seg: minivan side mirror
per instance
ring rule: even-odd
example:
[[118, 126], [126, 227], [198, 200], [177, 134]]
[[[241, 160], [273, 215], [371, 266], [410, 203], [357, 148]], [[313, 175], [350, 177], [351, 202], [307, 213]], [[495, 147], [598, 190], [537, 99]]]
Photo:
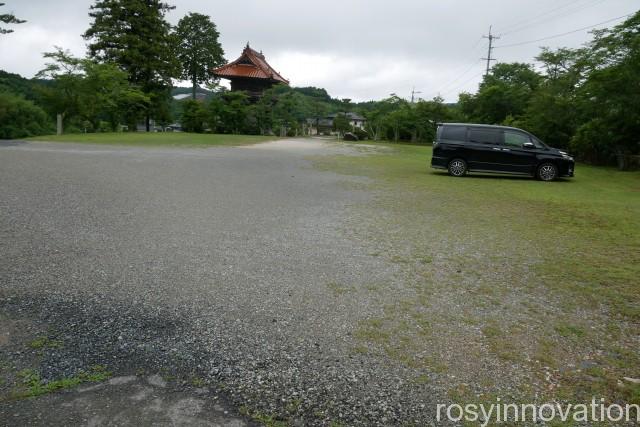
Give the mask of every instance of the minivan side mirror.
[[526, 142], [523, 144], [523, 148], [528, 149], [534, 149], [537, 147], [531, 142]]

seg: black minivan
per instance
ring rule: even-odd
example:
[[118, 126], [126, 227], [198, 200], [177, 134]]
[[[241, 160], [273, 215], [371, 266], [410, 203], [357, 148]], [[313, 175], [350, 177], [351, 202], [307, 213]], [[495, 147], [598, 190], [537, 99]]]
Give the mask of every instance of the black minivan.
[[447, 169], [450, 175], [458, 177], [463, 176], [468, 172], [482, 172], [516, 174], [532, 176], [544, 181], [551, 181], [559, 177], [573, 177], [575, 164], [573, 157], [565, 152], [549, 147], [533, 135], [523, 130], [511, 127], [460, 123], [438, 123], [437, 137], [434, 143], [431, 164], [432, 168]]

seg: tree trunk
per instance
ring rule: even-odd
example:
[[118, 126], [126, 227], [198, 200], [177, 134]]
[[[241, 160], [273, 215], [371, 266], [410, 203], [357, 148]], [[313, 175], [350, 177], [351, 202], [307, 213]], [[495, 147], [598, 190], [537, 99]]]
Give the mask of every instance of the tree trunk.
[[196, 100], [196, 93], [197, 83], [195, 79], [193, 79], [192, 83], [192, 99], [195, 100]]
[[147, 113], [145, 116], [145, 122], [146, 132], [150, 132], [150, 115]]
[[64, 113], [60, 114], [57, 114], [57, 135], [62, 135], [63, 131], [63, 127]]

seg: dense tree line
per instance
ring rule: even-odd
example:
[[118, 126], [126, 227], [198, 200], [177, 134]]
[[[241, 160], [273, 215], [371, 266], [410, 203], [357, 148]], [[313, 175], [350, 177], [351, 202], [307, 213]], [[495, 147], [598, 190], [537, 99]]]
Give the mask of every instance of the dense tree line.
[[[432, 142], [438, 122], [455, 121], [510, 125], [531, 131], [551, 146], [570, 150], [581, 160], [596, 164], [616, 164], [625, 169], [630, 156], [640, 153], [640, 12], [614, 28], [594, 32], [593, 40], [580, 49], [543, 50], [535, 59], [542, 68], [538, 72], [532, 64], [514, 63], [499, 63], [484, 78], [476, 94], [462, 93], [457, 104], [444, 104], [441, 98], [413, 103], [394, 95], [387, 99], [355, 104], [331, 98], [325, 91], [314, 88], [301, 89], [281, 87], [270, 90], [261, 101], [254, 105], [234, 99], [230, 104], [230, 95], [222, 93], [210, 102], [209, 113], [197, 115], [202, 123], [188, 129], [208, 129], [219, 132], [276, 133], [284, 126], [287, 134], [296, 134], [304, 120], [324, 117], [331, 112], [358, 112], [367, 118], [365, 137], [376, 140]], [[350, 130], [348, 121], [338, 116], [333, 123], [337, 131]], [[230, 110], [237, 111], [232, 125], [227, 123], [224, 115], [216, 112]], [[190, 108], [207, 110], [207, 106], [198, 107], [193, 104]]]
[[[312, 127], [317, 128], [318, 124], [331, 113], [338, 114], [333, 121], [333, 130], [340, 133], [349, 132], [358, 133], [360, 137], [376, 140], [383, 140], [423, 142], [432, 141], [435, 135], [436, 123], [460, 118], [455, 108], [445, 105], [440, 97], [430, 101], [422, 101], [412, 104], [396, 96], [381, 101], [362, 103], [352, 103], [348, 100], [331, 98], [324, 89], [310, 87], [300, 88], [278, 85], [264, 92], [263, 96], [256, 102], [251, 102], [245, 93], [219, 90], [211, 95], [210, 99], [203, 102], [189, 100], [181, 101], [182, 109], [181, 123], [185, 130], [193, 132], [211, 132], [295, 136], [308, 133]], [[360, 131], [352, 126], [345, 115], [350, 112], [362, 114], [367, 120], [366, 131]]]
[[460, 111], [467, 120], [489, 123], [506, 124], [524, 128], [532, 132], [552, 146], [568, 149], [582, 160], [597, 164], [617, 164], [624, 169], [631, 153], [637, 155], [640, 151], [640, 11], [623, 23], [611, 29], [595, 31], [593, 39], [581, 49], [542, 50], [536, 59], [542, 65], [543, 71], [538, 73], [528, 64], [499, 64], [494, 67], [491, 74], [485, 78], [476, 94], [461, 94], [459, 103]]
[[209, 131], [219, 133], [231, 133], [294, 136], [303, 134], [308, 119], [315, 118], [325, 118], [328, 113], [338, 111], [340, 107], [340, 101], [331, 99], [323, 89], [311, 88], [294, 88], [284, 85], [278, 85], [266, 91], [258, 101], [254, 102], [243, 92], [233, 92], [222, 89], [214, 93], [208, 101], [202, 102], [190, 100], [182, 101], [183, 107], [181, 122], [184, 130], [195, 132]]
[[[32, 100], [49, 113], [50, 120], [61, 113], [66, 131], [87, 131], [116, 130], [123, 126], [134, 131], [141, 120], [149, 131], [151, 118], [161, 125], [171, 123], [171, 90], [174, 79], [187, 78], [196, 85], [210, 80], [210, 68], [223, 62], [216, 26], [205, 15], [189, 14], [174, 29], [165, 19], [166, 13], [175, 8], [159, 0], [97, 0], [90, 8], [89, 15], [92, 19], [90, 26], [83, 35], [87, 42], [88, 58], [73, 58], [60, 47], [44, 56], [52, 61], [39, 73], [38, 78], [51, 80], [51, 84], [43, 85], [37, 80], [33, 84], [35, 95]], [[1, 15], [3, 22], [20, 23], [13, 17]]]
[[[362, 138], [397, 141], [432, 142], [438, 121], [459, 121], [512, 125], [531, 131], [550, 145], [569, 150], [582, 160], [598, 164], [615, 164], [640, 151], [640, 12], [614, 28], [596, 31], [588, 44], [578, 49], [543, 50], [535, 59], [542, 69], [524, 63], [499, 63], [485, 76], [476, 94], [463, 93], [456, 104], [445, 104], [441, 98], [412, 103], [395, 95], [380, 101], [353, 103], [347, 99], [334, 99], [322, 88], [294, 88], [282, 85], [269, 89], [257, 103], [244, 93], [227, 91], [217, 85], [210, 69], [225, 62], [216, 25], [205, 15], [189, 12], [173, 29], [164, 17], [173, 7], [159, 0], [97, 0], [90, 9], [91, 25], [84, 34], [88, 44], [88, 58], [75, 58], [60, 47], [45, 55], [49, 62], [36, 78], [30, 81], [0, 72], [0, 137], [13, 138], [51, 131], [56, 115], [62, 114], [66, 132], [85, 132], [135, 130], [139, 122], [145, 121], [149, 131], [152, 117], [160, 128], [178, 120], [186, 131], [230, 133], [300, 135], [332, 113], [338, 113], [334, 120], [334, 130], [339, 132], [354, 131]], [[191, 92], [191, 100], [176, 101], [172, 98], [173, 80], [189, 80], [192, 86], [177, 93]], [[344, 113], [359, 113], [367, 119], [365, 132], [352, 128]], [[4, 23], [22, 23], [13, 16], [1, 15]], [[201, 89], [203, 83], [212, 90]]]

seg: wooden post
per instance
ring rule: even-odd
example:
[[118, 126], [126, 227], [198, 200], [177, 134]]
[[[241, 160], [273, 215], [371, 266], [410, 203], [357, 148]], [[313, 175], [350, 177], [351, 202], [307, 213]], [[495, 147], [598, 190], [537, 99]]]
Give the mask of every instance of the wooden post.
[[57, 135], [62, 135], [63, 131], [63, 118], [62, 114], [57, 114]]

